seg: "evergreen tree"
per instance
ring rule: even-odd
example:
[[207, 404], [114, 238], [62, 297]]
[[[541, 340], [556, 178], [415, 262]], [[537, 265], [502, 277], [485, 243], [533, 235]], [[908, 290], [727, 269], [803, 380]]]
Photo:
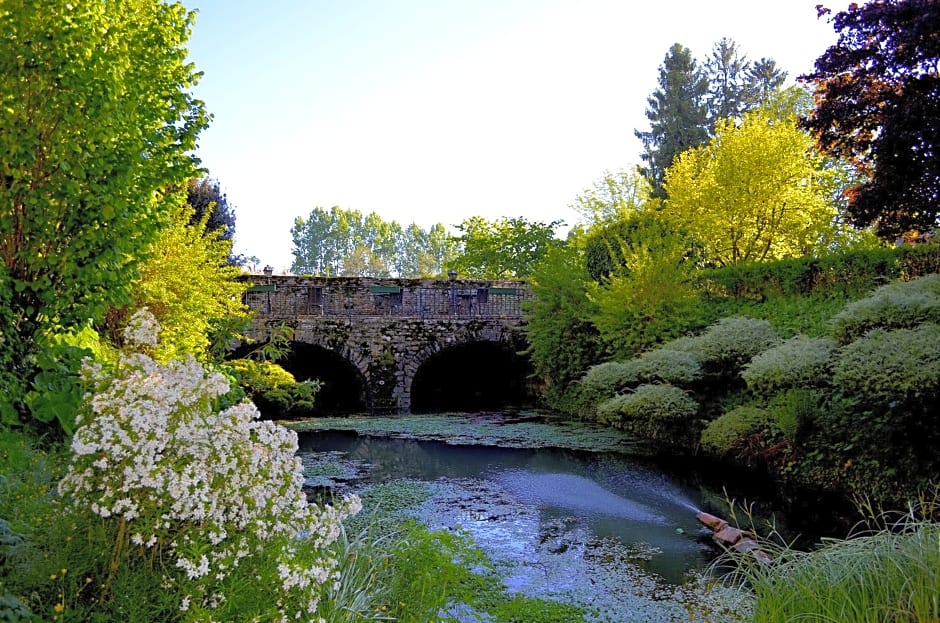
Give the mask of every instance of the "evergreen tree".
[[738, 119], [748, 107], [749, 81], [748, 73], [750, 65], [745, 56], [741, 54], [736, 43], [728, 38], [723, 38], [713, 46], [712, 53], [704, 65], [708, 83], [708, 107], [709, 127], [713, 128], [719, 119]]
[[218, 232], [218, 238], [222, 240], [232, 240], [235, 232], [235, 215], [232, 207], [228, 204], [226, 195], [221, 192], [219, 182], [203, 176], [203, 178], [190, 178], [187, 190], [187, 203], [192, 207], [194, 211], [190, 225], [194, 225], [203, 221], [205, 214], [209, 212], [208, 216], [205, 220], [205, 227], [206, 233], [213, 233]]
[[749, 110], [766, 106], [778, 91], [782, 89], [788, 74], [778, 66], [772, 58], [761, 58], [760, 60], [750, 63], [746, 70], [746, 75], [748, 90], [746, 103]]
[[650, 131], [635, 131], [635, 135], [643, 142], [644, 152], [641, 157], [647, 164], [639, 169], [652, 188], [651, 196], [661, 198], [665, 197], [663, 183], [665, 171], [672, 163], [674, 158], [688, 148], [698, 146], [708, 140], [708, 109], [705, 102], [708, 89], [708, 79], [699, 68], [690, 51], [678, 42], [671, 47], [659, 69], [659, 86], [647, 99], [648, 104], [646, 115], [650, 122]]

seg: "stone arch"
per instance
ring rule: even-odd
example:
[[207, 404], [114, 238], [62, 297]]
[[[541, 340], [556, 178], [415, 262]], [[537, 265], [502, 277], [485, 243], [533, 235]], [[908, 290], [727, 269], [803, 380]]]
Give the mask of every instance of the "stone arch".
[[533, 403], [528, 380], [531, 370], [529, 360], [518, 355], [524, 344], [519, 331], [502, 325], [454, 333], [451, 340], [439, 340], [424, 347], [413, 357], [408, 367], [405, 387], [409, 400], [409, 409], [413, 411], [487, 410], [502, 408], [508, 405], [522, 406]]
[[372, 401], [372, 393], [367, 376], [345, 348], [336, 348], [325, 340], [305, 340], [292, 342], [290, 353], [281, 363], [284, 368], [293, 373], [298, 380], [305, 380], [315, 378], [322, 383], [316, 399], [316, 411], [327, 413], [349, 413], [367, 410]]

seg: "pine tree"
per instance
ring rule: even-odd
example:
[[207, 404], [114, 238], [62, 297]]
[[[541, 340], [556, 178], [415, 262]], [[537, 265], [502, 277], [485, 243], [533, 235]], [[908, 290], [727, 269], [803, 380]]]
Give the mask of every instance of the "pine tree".
[[698, 146], [708, 140], [708, 110], [705, 99], [708, 91], [708, 80], [699, 68], [690, 51], [677, 42], [671, 47], [659, 69], [659, 86], [647, 99], [648, 104], [646, 115], [650, 122], [650, 130], [643, 132], [636, 130], [635, 135], [643, 142], [644, 152], [641, 157], [647, 164], [639, 169], [652, 188], [651, 197], [665, 198], [663, 183], [665, 171], [672, 163], [674, 158], [688, 148]]

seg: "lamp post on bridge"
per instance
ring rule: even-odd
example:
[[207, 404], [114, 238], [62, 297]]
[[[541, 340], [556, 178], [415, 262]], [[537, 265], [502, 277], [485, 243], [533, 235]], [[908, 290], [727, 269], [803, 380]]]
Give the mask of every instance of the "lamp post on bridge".
[[456, 316], [457, 312], [456, 299], [456, 284], [455, 284], [457, 273], [456, 269], [449, 269], [448, 274], [450, 284], [451, 312], [452, 316]]

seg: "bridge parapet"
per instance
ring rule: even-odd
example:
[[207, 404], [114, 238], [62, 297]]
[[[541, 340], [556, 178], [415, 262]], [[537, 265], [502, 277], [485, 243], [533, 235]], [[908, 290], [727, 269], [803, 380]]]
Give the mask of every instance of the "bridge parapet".
[[366, 278], [335, 278], [255, 275], [250, 278], [253, 285], [244, 295], [243, 302], [260, 318], [291, 318], [303, 316], [345, 317], [349, 319], [366, 316], [396, 316], [406, 318], [435, 319], [450, 318], [521, 319], [524, 303], [532, 298], [531, 288], [523, 281], [372, 279]]

